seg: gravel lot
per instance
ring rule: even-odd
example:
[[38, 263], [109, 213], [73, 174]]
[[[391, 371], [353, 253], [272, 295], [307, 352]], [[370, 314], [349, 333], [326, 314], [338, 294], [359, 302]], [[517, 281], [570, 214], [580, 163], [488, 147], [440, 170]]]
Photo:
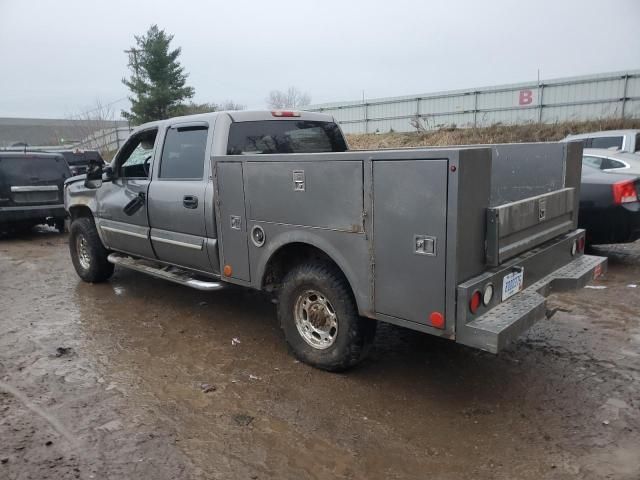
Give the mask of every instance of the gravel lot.
[[494, 356], [407, 330], [381, 324], [372, 356], [360, 367], [345, 374], [328, 374], [295, 362], [287, 352], [270, 299], [256, 292], [234, 288], [215, 293], [200, 292], [120, 269], [107, 284], [91, 285], [79, 281], [69, 260], [66, 237], [44, 228], [26, 235], [0, 238], [0, 478], [5, 479], [368, 479], [640, 479], [640, 285], [640, 254], [640, 244], [597, 249], [610, 257], [609, 274], [593, 285], [603, 286], [551, 298], [563, 310], [550, 320], [541, 322], [503, 354]]

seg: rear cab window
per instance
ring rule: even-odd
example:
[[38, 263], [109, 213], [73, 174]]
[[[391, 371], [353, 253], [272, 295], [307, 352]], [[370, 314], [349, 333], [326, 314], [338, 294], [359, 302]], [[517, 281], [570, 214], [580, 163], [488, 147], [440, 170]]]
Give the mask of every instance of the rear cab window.
[[611, 136], [609, 137], [593, 137], [589, 139], [585, 147], [589, 148], [593, 148], [606, 149], [614, 147], [622, 150], [623, 142], [623, 136]]
[[228, 155], [303, 153], [341, 152], [347, 151], [347, 146], [339, 127], [333, 122], [298, 120], [265, 120], [261, 121], [233, 122], [230, 127], [227, 151]]
[[104, 164], [104, 161], [101, 156], [99, 152], [95, 151], [83, 151], [79, 152], [71, 151], [65, 151], [61, 152], [67, 162], [69, 166], [86, 165], [92, 160], [98, 161], [100, 163]]

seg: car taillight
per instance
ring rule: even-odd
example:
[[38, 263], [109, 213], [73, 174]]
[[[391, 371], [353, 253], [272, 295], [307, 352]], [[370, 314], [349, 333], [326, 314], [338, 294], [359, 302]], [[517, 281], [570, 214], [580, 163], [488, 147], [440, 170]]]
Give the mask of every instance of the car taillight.
[[637, 202], [638, 198], [635, 185], [635, 181], [629, 180], [625, 180], [614, 183], [612, 186], [614, 201], [614, 203], [618, 205], [626, 203]]
[[300, 113], [299, 112], [289, 111], [276, 110], [271, 112], [272, 116], [277, 117], [300, 117]]

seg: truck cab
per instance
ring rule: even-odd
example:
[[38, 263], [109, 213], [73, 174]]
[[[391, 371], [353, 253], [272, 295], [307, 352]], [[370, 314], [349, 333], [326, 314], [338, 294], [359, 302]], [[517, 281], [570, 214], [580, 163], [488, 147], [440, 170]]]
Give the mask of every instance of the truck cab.
[[69, 213], [73, 218], [91, 213], [103, 245], [108, 249], [187, 268], [206, 275], [220, 275], [220, 268], [214, 198], [215, 185], [211, 157], [285, 153], [342, 152], [347, 149], [346, 141], [331, 117], [313, 113], [291, 113], [242, 111], [196, 115], [145, 124], [135, 130], [114, 158], [104, 179], [98, 179], [99, 188], [87, 189], [83, 180], [67, 184]]
[[342, 370], [356, 364], [367, 352], [379, 320], [432, 334], [495, 353], [547, 313], [545, 297], [553, 291], [579, 287], [605, 271], [605, 259], [584, 254], [584, 231], [577, 228], [582, 146], [578, 143], [498, 145], [351, 152], [334, 118], [320, 113], [280, 111], [202, 113], [138, 126], [107, 168], [94, 164], [84, 177], [76, 177], [65, 184], [65, 205], [71, 218], [70, 254], [79, 277], [88, 282], [106, 281], [117, 264], [200, 290], [219, 290], [229, 283], [271, 292], [277, 297], [279, 320], [292, 351], [301, 360], [326, 370]]

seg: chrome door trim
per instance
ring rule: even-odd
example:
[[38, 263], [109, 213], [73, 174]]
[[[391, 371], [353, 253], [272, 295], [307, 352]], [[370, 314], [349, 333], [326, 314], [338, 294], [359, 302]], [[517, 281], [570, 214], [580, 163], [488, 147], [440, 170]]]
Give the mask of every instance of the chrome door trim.
[[42, 185], [40, 186], [11, 186], [11, 192], [28, 192], [49, 191], [59, 191], [58, 185]]
[[199, 245], [188, 243], [157, 236], [153, 235], [150, 237], [152, 241], [155, 241], [169, 244], [183, 247], [198, 250], [202, 250], [203, 246], [202, 243]]
[[147, 239], [148, 238], [146, 234], [142, 234], [125, 230], [117, 228], [106, 226], [101, 226], [100, 228], [104, 230], [109, 232], [127, 235], [139, 238]]

